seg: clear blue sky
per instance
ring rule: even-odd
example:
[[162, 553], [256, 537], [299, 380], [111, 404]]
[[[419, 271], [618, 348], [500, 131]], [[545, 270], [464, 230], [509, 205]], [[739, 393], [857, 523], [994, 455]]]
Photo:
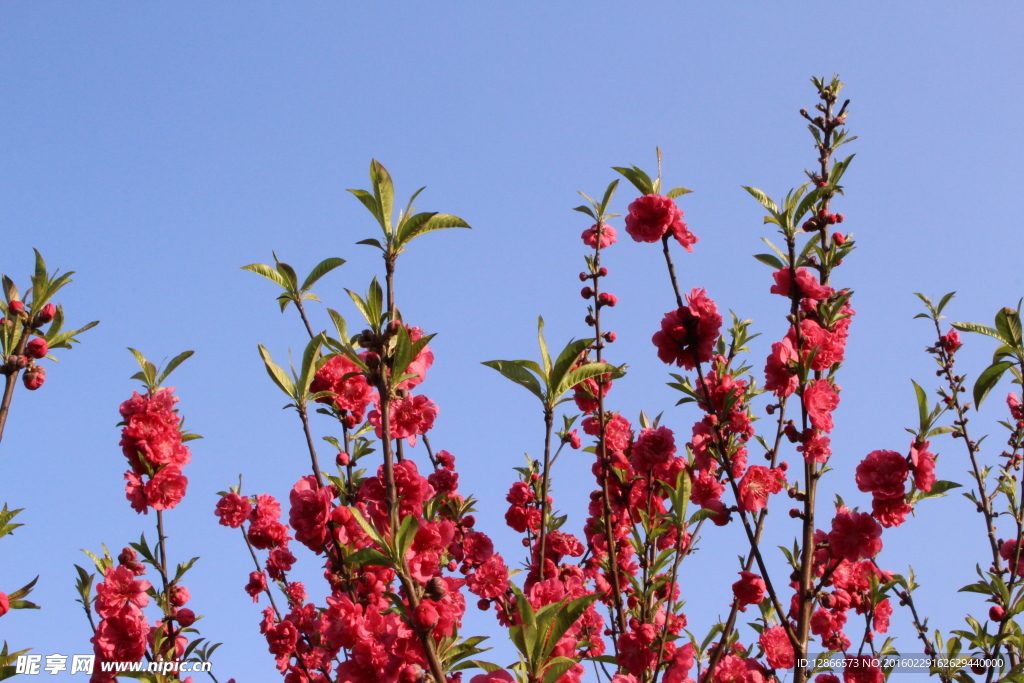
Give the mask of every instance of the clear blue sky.
[[[529, 396], [478, 362], [533, 356], [536, 315], [545, 315], [552, 342], [586, 334], [576, 275], [582, 264], [577, 190], [599, 192], [613, 177], [611, 165], [653, 166], [655, 145], [664, 149], [666, 182], [696, 190], [681, 202], [700, 244], [677, 260], [684, 287], [704, 286], [720, 306], [756, 320], [755, 368], [785, 330], [781, 300], [768, 294], [771, 273], [749, 256], [763, 250], [761, 210], [739, 187], [753, 184], [776, 196], [799, 182], [814, 153], [797, 110], [815, 103], [808, 77], [838, 72], [848, 84], [855, 159], [839, 206], [861, 246], [835, 278], [855, 291], [856, 318], [845, 369], [830, 482], [854, 504], [870, 504], [852, 485], [853, 467], [871, 449], [905, 450], [916, 413], [909, 379], [933, 386], [932, 363], [921, 351], [932, 339], [911, 292], [959, 291], [951, 316], [981, 322], [1022, 295], [1017, 197], [1023, 185], [1020, 70], [1024, 9], [1013, 3], [885, 2], [833, 3], [375, 3], [4, 3], [0, 21], [0, 270], [26, 284], [34, 246], [56, 267], [79, 273], [61, 298], [72, 323], [102, 320], [73, 352], [62, 352], [40, 392], [18, 392], [0, 455], [0, 500], [27, 510], [0, 553], [0, 588], [10, 590], [41, 573], [35, 598], [45, 609], [0, 618], [0, 638], [42, 654], [89, 652], [89, 627], [74, 600], [72, 564], [89, 561], [77, 549], [120, 548], [156, 522], [136, 515], [124, 501], [117, 407], [134, 389], [129, 345], [158, 360], [190, 348], [197, 352], [173, 377], [190, 427], [207, 438], [194, 443], [188, 498], [167, 517], [173, 558], [201, 557], [188, 582], [203, 633], [224, 644], [214, 659], [219, 680], [277, 680], [258, 627], [259, 612], [242, 590], [250, 566], [238, 535], [215, 524], [215, 493], [245, 474], [246, 490], [283, 496], [308, 468], [300, 427], [259, 365], [257, 341], [282, 358], [305, 337], [296, 317], [277, 313], [272, 285], [237, 268], [277, 254], [303, 271], [328, 255], [350, 261], [315, 290], [333, 307], [354, 316], [342, 287], [362, 290], [380, 265], [374, 251], [353, 243], [376, 234], [370, 216], [344, 189], [366, 186], [369, 159], [378, 157], [395, 176], [400, 196], [426, 184], [419, 206], [459, 214], [476, 228], [427, 236], [400, 260], [396, 293], [407, 320], [435, 333], [436, 364], [422, 390], [442, 407], [431, 441], [457, 455], [461, 489], [480, 498], [480, 523], [511, 562], [523, 556], [515, 538], [503, 532], [504, 496], [523, 454], [542, 448], [541, 417]], [[687, 435], [695, 413], [677, 408], [649, 339], [672, 300], [656, 247], [625, 240], [608, 253], [609, 286], [621, 302], [608, 316], [619, 337], [612, 360], [632, 365], [610, 400], [628, 415], [666, 413], [666, 423]], [[984, 558], [981, 520], [959, 495], [921, 505], [922, 516], [885, 535], [882, 566], [901, 571], [913, 560], [921, 584], [920, 605], [936, 627], [956, 628], [975, 599], [955, 594]], [[738, 528], [710, 532], [682, 579], [692, 626], [700, 632], [726, 607], [741, 545]], [[555, 500], [578, 530], [589, 486], [589, 461], [570, 453], [555, 471]], [[938, 444], [940, 477], [965, 481], [963, 451], [949, 440]], [[986, 341], [969, 338], [963, 367], [976, 375], [993, 349]], [[312, 596], [322, 602], [324, 586], [312, 557], [300, 557]], [[786, 544], [797, 527], [777, 513], [770, 540]], [[496, 633], [490, 618], [471, 608], [466, 629]], [[896, 610], [900, 646], [913, 653], [905, 612]], [[989, 451], [1005, 441], [996, 426]], [[618, 210], [635, 195], [623, 187]]]

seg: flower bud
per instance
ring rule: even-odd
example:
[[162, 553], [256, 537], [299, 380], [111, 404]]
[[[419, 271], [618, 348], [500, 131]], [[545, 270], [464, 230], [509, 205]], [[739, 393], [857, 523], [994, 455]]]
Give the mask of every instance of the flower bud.
[[413, 622], [420, 628], [428, 631], [434, 628], [439, 622], [439, 615], [435, 606], [430, 602], [422, 602], [413, 610]]
[[606, 292], [602, 292], [598, 298], [598, 304], [601, 306], [605, 306], [614, 307], [617, 303], [617, 297], [610, 293]]
[[480, 599], [477, 604], [478, 608], [483, 611], [489, 610], [490, 605], [490, 601], [486, 599]]
[[474, 527], [476, 521], [475, 516], [471, 515], [467, 515], [462, 518], [462, 523], [465, 527], [470, 528]]
[[23, 377], [24, 386], [29, 390], [33, 391], [38, 389], [44, 384], [46, 377], [46, 373], [44, 368], [38, 365], [34, 365], [27, 369]]
[[581, 282], [585, 282], [590, 276], [585, 272], [580, 272], [579, 274], [579, 278]]
[[170, 587], [169, 594], [170, 603], [177, 607], [182, 607], [190, 600], [190, 593], [186, 587], [177, 584]]
[[56, 308], [54, 304], [48, 302], [36, 316], [36, 324], [39, 325], [46, 324], [52, 321], [55, 316]]
[[125, 547], [118, 556], [118, 561], [120, 565], [129, 566], [136, 564], [137, 558], [135, 550], [129, 547]]
[[9, 310], [19, 314], [24, 312], [24, 304], [18, 300], [14, 300], [9, 303]]
[[829, 224], [834, 224], [838, 222], [837, 216], [834, 214], [829, 214], [828, 213], [827, 218]]
[[46, 340], [40, 337], [34, 337], [27, 344], [26, 349], [29, 356], [36, 359], [44, 358], [47, 354], [49, 349]]
[[601, 267], [598, 271], [598, 276], [603, 277], [608, 275], [608, 269], [605, 267]]
[[842, 233], [836, 232], [832, 236], [834, 244], [841, 246], [846, 242], [846, 237]]
[[380, 357], [377, 353], [373, 352], [368, 352], [363, 359], [365, 363], [370, 370], [377, 370], [380, 366]]
[[183, 608], [178, 611], [176, 617], [178, 622], [182, 627], [186, 628], [192, 625], [196, 619], [194, 612], [188, 608]]
[[340, 467], [346, 466], [350, 464], [350, 460], [349, 455], [345, 452], [339, 452], [336, 457], [336, 464]]
[[587, 286], [587, 287], [582, 288], [581, 293], [582, 298], [587, 299], [591, 299], [594, 295], [594, 291], [591, 287]]
[[616, 332], [610, 331], [604, 335], [605, 340], [609, 343], [613, 343], [617, 338]]
[[441, 600], [447, 595], [448, 591], [446, 582], [440, 577], [435, 576], [428, 581], [425, 590], [425, 597], [437, 601]]
[[821, 218], [827, 218], [828, 214], [826, 210], [824, 209], [820, 209], [817, 213], [818, 217]]
[[1005, 617], [1005, 610], [1001, 606], [997, 605], [993, 605], [989, 611], [989, 617], [992, 621], [997, 622], [1001, 622]]
[[844, 222], [845, 218], [843, 214], [839, 213], [840, 214], [835, 214], [835, 222], [840, 223]]

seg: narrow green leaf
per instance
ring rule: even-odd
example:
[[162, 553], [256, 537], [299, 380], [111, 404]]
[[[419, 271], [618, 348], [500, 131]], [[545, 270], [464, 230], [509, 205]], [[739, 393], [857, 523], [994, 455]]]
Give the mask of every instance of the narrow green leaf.
[[1013, 362], [1003, 361], [992, 365], [980, 374], [974, 386], [973, 395], [976, 408], [980, 408], [981, 404], [1000, 379], [1006, 370], [1014, 366]]
[[779, 213], [776, 203], [769, 198], [764, 192], [754, 187], [742, 186], [744, 190], [746, 190], [752, 196], [766, 209], [774, 215]]
[[295, 396], [295, 388], [292, 381], [280, 367], [273, 362], [271, 356], [267, 350], [262, 344], [258, 344], [259, 351], [264, 363], [268, 374], [278, 387], [287, 395], [293, 399]]
[[309, 274], [301, 286], [300, 291], [305, 292], [311, 288], [313, 284], [330, 271], [344, 264], [345, 260], [337, 257], [333, 257], [324, 260], [315, 267]]
[[543, 335], [544, 325], [543, 317], [538, 316], [538, 341], [541, 352], [542, 361], [544, 372], [544, 378], [546, 382], [550, 377], [552, 369], [552, 365], [550, 356], [546, 342]]
[[759, 254], [754, 256], [755, 259], [777, 270], [782, 270], [785, 266], [778, 258], [770, 254]]
[[951, 326], [960, 331], [983, 334], [994, 338], [1005, 344], [1011, 344], [1011, 339], [1005, 338], [996, 330], [990, 327], [976, 323], [964, 322], [954, 322]]
[[193, 355], [195, 351], [189, 350], [181, 353], [174, 357], [168, 364], [157, 379], [157, 384], [161, 385], [168, 376], [182, 363]]
[[512, 381], [526, 388], [543, 402], [544, 394], [539, 381], [534, 375], [521, 365], [525, 361], [512, 361], [496, 360], [481, 363], [484, 365], [493, 368]]
[[[364, 190], [349, 189], [348, 191], [354, 195], [374, 217], [383, 228], [383, 222], [377, 201], [373, 195]], [[368, 243], [368, 239], [360, 243]]]
[[249, 264], [240, 268], [262, 276], [277, 284], [283, 288], [288, 289], [285, 281], [281, 274], [268, 265], [264, 264]]
[[370, 175], [374, 190], [374, 194], [380, 209], [380, 217], [382, 226], [388, 235], [392, 235], [392, 223], [394, 192], [394, 186], [391, 176], [381, 163], [374, 159], [370, 166]]
[[671, 199], [674, 199], [680, 196], [687, 194], [694, 192], [693, 191], [683, 187], [678, 187], [669, 191], [666, 196]]
[[929, 427], [929, 415], [927, 398], [925, 390], [913, 380], [912, 381], [916, 395], [919, 412], [920, 426], [920, 434], [923, 436], [927, 431]]

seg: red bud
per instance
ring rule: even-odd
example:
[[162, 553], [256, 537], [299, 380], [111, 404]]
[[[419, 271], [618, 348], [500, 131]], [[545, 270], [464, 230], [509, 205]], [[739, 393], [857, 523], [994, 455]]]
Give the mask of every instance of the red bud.
[[38, 324], [45, 324], [52, 321], [56, 312], [56, 308], [54, 304], [48, 302], [37, 315], [36, 318]]
[[339, 452], [336, 457], [336, 462], [339, 467], [343, 467], [350, 464], [350, 459], [349, 455], [345, 452]]
[[46, 377], [46, 373], [44, 368], [38, 365], [34, 365], [27, 369], [23, 377], [24, 386], [29, 390], [35, 391], [44, 384]]
[[24, 304], [20, 301], [16, 300], [10, 302], [9, 307], [10, 310], [15, 312], [20, 313], [24, 311]]
[[40, 359], [46, 356], [48, 352], [48, 346], [44, 338], [36, 337], [28, 342], [26, 349], [29, 356], [36, 359]]
[[194, 612], [188, 608], [183, 608], [178, 610], [176, 617], [180, 625], [186, 628], [190, 626], [194, 623], [196, 618]]

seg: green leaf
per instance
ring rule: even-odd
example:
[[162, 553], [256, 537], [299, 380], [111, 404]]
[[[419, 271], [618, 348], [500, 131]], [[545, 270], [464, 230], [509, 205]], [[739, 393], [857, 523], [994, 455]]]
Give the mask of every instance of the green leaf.
[[976, 323], [964, 322], [954, 322], [951, 326], [960, 331], [984, 334], [994, 338], [1006, 344], [1012, 343], [1011, 340], [1003, 337], [998, 331], [990, 327]]
[[776, 257], [770, 254], [759, 254], [754, 256], [755, 259], [777, 270], [781, 270], [786, 266]]
[[687, 194], [694, 192], [693, 191], [683, 187], [678, 187], [669, 191], [666, 196], [671, 199], [674, 199], [680, 196]]
[[302, 285], [300, 291], [305, 292], [312, 287], [312, 285], [330, 271], [344, 264], [345, 260], [337, 257], [333, 257], [324, 260], [315, 267], [309, 274]]
[[263, 276], [287, 290], [287, 285], [281, 274], [268, 265], [264, 264], [249, 264], [240, 268]]
[[387, 556], [375, 549], [369, 548], [363, 548], [347, 557], [346, 561], [358, 567], [369, 566], [387, 567], [391, 565]]
[[929, 414], [927, 398], [925, 390], [913, 380], [911, 380], [915, 390], [919, 410], [920, 428], [920, 434], [923, 436], [929, 427]]
[[374, 320], [373, 324], [380, 324], [383, 306], [383, 301], [384, 295], [380, 284], [375, 276], [371, 282], [367, 298], [367, 305], [368, 311]]
[[370, 175], [377, 204], [380, 208], [380, 220], [386, 234], [392, 235], [392, 221], [394, 194], [394, 185], [390, 175], [380, 162], [374, 159], [370, 166]]
[[295, 388], [293, 382], [279, 366], [274, 363], [268, 351], [262, 344], [258, 344], [259, 351], [264, 363], [268, 374], [278, 387], [287, 395], [293, 399], [295, 396]]
[[577, 663], [574, 659], [563, 657], [555, 657], [549, 661], [544, 674], [543, 683], [554, 683], [560, 678], [571, 668]]
[[[348, 191], [354, 195], [374, 217], [383, 228], [383, 222], [379, 208], [375, 197], [368, 192], [364, 190], [349, 189]], [[360, 243], [365, 244], [369, 242], [367, 239]]]
[[625, 177], [644, 195], [653, 194], [654, 190], [653, 183], [649, 176], [637, 167], [633, 166], [631, 168], [615, 167], [611, 168]]
[[161, 385], [168, 376], [182, 363], [193, 355], [195, 351], [189, 350], [179, 354], [172, 359], [158, 377], [157, 384]]
[[544, 400], [544, 393], [539, 381], [535, 375], [530, 372], [520, 364], [529, 361], [510, 361], [496, 360], [481, 363], [486, 366], [493, 368], [512, 381], [526, 388], [538, 398], [542, 401]]
[[1013, 367], [1014, 363], [1007, 361], [1003, 361], [991, 365], [979, 376], [974, 386], [973, 395], [976, 408], [980, 408], [981, 404], [1000, 379], [1006, 370]]
[[323, 333], [311, 339], [307, 344], [303, 354], [301, 369], [299, 374], [300, 388], [300, 394], [304, 394], [308, 391], [315, 374], [319, 368], [317, 362], [320, 356], [320, 350], [325, 341]]
[[539, 316], [538, 319], [538, 341], [541, 352], [542, 361], [544, 372], [544, 377], [549, 379], [552, 369], [552, 365], [547, 345], [543, 335], [544, 323], [543, 318]]
[[554, 395], [549, 396], [549, 400], [556, 400], [578, 382], [574, 382], [572, 385], [563, 387], [564, 381], [570, 369], [578, 360], [582, 352], [596, 340], [593, 339], [580, 339], [569, 342], [560, 353], [552, 367], [548, 369], [549, 377], [549, 387]]
[[611, 365], [603, 362], [601, 363], [589, 363], [567, 374], [557, 387], [552, 393], [551, 400], [557, 400], [564, 394], [583, 381], [602, 375], [612, 373], [617, 373], [618, 369]]
[[371, 239], [365, 239], [357, 242], [356, 244], [361, 245], [365, 245], [374, 246], [383, 251], [385, 251], [384, 247], [378, 240], [370, 238]]
[[777, 205], [762, 191], [756, 188], [744, 186], [741, 186], [750, 194], [766, 209], [774, 215], [779, 214]]
[[590, 594], [568, 603], [564, 608], [557, 610], [557, 616], [547, 641], [547, 648], [548, 652], [556, 646], [558, 642], [583, 614], [589, 606], [593, 604], [598, 598], [598, 594]]

